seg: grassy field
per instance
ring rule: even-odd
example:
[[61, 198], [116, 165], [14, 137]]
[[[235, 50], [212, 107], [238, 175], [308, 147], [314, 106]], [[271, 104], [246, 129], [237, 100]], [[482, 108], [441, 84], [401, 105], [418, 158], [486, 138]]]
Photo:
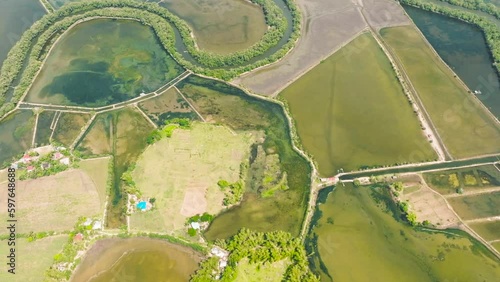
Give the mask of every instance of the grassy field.
[[24, 152], [26, 149], [30, 148], [33, 134], [34, 123], [35, 119], [32, 111], [17, 111], [0, 122], [0, 164], [6, 161], [11, 161], [13, 157]]
[[139, 103], [139, 107], [159, 126], [163, 126], [166, 119], [179, 118], [186, 118], [197, 119], [198, 117], [194, 111], [190, 107], [188, 103], [179, 95], [178, 91], [174, 88], [170, 88], [170, 89], [164, 92], [158, 97]]
[[[23, 233], [47, 231], [64, 231], [71, 230], [79, 217], [84, 216], [88, 217], [102, 214], [103, 206], [100, 200], [97, 187], [102, 186], [105, 179], [97, 177], [94, 179], [82, 170], [78, 169], [72, 169], [55, 175], [32, 180], [21, 181], [17, 182], [17, 189], [16, 199], [17, 207], [16, 216], [20, 224], [17, 230], [19, 234]], [[6, 206], [7, 198], [7, 194], [3, 192], [0, 196], [0, 204]], [[7, 209], [0, 210], [0, 217], [4, 222], [7, 218]], [[0, 234], [5, 234], [8, 230], [2, 229]], [[99, 168], [107, 172], [107, 167]], [[94, 178], [98, 173], [93, 173]]]
[[[25, 282], [38, 282], [44, 281], [44, 272], [52, 265], [54, 255], [60, 252], [68, 239], [68, 235], [58, 235], [36, 240], [32, 242], [28, 242], [26, 238], [19, 238], [16, 242], [16, 274], [14, 275], [7, 272], [7, 265], [4, 264], [4, 269], [0, 273], [0, 281]], [[8, 248], [10, 248], [5, 240], [0, 240], [0, 253], [4, 254], [8, 254]]]
[[250, 263], [246, 257], [238, 262], [238, 265], [236, 269], [238, 282], [278, 282], [282, 281], [285, 272], [290, 263], [287, 259], [275, 262], [271, 264], [267, 263], [258, 266]]
[[[352, 184], [338, 187], [327, 196], [328, 189], [320, 197], [322, 204], [317, 206], [321, 213], [317, 223], [313, 227], [311, 235], [319, 236], [313, 241], [317, 248], [313, 257], [315, 268], [321, 272], [323, 281], [403, 281], [407, 282], [456, 281], [496, 281], [500, 274], [498, 259], [479, 243], [472, 240], [461, 231], [452, 236], [441, 233], [420, 231], [399, 220], [399, 209], [392, 201], [385, 188], [372, 189], [367, 187], [354, 188]], [[323, 264], [319, 270], [318, 254]]]
[[90, 118], [90, 114], [72, 113], [62, 113], [58, 121], [54, 132], [53, 139], [58, 142], [64, 145], [69, 147], [73, 143], [80, 133], [82, 129], [86, 124]]
[[496, 242], [492, 243], [492, 245], [496, 250], [500, 252], [500, 242]]
[[456, 158], [468, 157], [477, 155], [495, 153], [500, 151], [500, 129], [479, 105], [478, 101], [462, 87], [450, 71], [439, 60], [427, 45], [415, 28], [411, 26], [387, 28], [381, 31], [382, 36], [395, 52], [401, 61], [433, 122], [451, 155]]
[[465, 220], [488, 217], [500, 215], [500, 192], [495, 192], [493, 193], [481, 194], [473, 196], [467, 196], [461, 197], [449, 198], [448, 201], [453, 208], [461, 218]]
[[336, 174], [338, 169], [342, 168], [346, 171], [355, 170], [367, 166], [391, 165], [406, 162], [418, 162], [435, 159], [436, 156], [420, 128], [418, 120], [400, 86], [389, 62], [373, 37], [366, 32], [331, 56], [285, 89], [281, 94], [288, 102], [292, 115], [295, 119], [299, 135], [304, 146], [314, 157], [318, 164], [319, 171], [324, 177]]
[[112, 154], [112, 133], [111, 118], [106, 115], [98, 115], [77, 146], [77, 150], [81, 152], [86, 155], [91, 155]]
[[143, 196], [156, 198], [156, 210], [144, 213], [139, 212], [132, 215], [131, 220], [131, 229], [139, 231], [155, 231], [159, 232], [184, 230], [184, 224], [188, 217], [206, 212], [217, 215], [222, 209], [222, 202], [224, 194], [216, 183], [223, 178], [231, 183], [239, 181], [240, 165], [249, 156], [250, 146], [254, 141], [254, 137], [249, 133], [242, 133], [234, 135], [226, 128], [209, 124], [195, 123], [192, 129], [188, 130], [176, 129], [171, 138], [165, 138], [147, 148], [137, 161], [137, 165], [133, 173], [133, 177], [138, 189], [142, 192]]
[[500, 186], [500, 172], [492, 165], [485, 165], [481, 166], [462, 169], [458, 169], [436, 172], [424, 173], [423, 176], [427, 184], [433, 189], [442, 195], [455, 194], [458, 188], [462, 188], [464, 192], [472, 191], [476, 188], [485, 188], [489, 187]]
[[[204, 234], [209, 241], [218, 238], [227, 238], [236, 233], [243, 227], [258, 231], [269, 231], [280, 230], [287, 231], [295, 235], [299, 232], [310, 189], [310, 177], [311, 169], [306, 160], [293, 150], [287, 121], [281, 106], [249, 96], [240, 89], [234, 87], [221, 82], [205, 79], [192, 75], [178, 84], [178, 88], [196, 109], [207, 121], [225, 125], [236, 131], [248, 131], [264, 133], [264, 138], [259, 138], [258, 142], [264, 151], [266, 158], [258, 158], [255, 154], [255, 145], [252, 153], [255, 159], [262, 159], [261, 165], [267, 165], [267, 158], [274, 154], [279, 154], [279, 171], [286, 174], [286, 182], [289, 188], [285, 191], [276, 191], [272, 197], [265, 197], [257, 191], [247, 188], [241, 204], [232, 208], [215, 218], [209, 228]], [[250, 167], [259, 162], [253, 158], [250, 161]], [[266, 180], [256, 175], [256, 181]], [[253, 173], [253, 169], [249, 168], [249, 175]], [[259, 170], [269, 172], [263, 168]], [[260, 175], [265, 177], [265, 172]]]
[[87, 174], [92, 180], [97, 190], [102, 209], [104, 206], [106, 201], [106, 197], [109, 193], [107, 190], [108, 166], [110, 158], [99, 158], [97, 159], [91, 159], [85, 160], [80, 162], [80, 169], [86, 172]]
[[490, 222], [472, 223], [468, 225], [483, 238], [488, 241], [492, 240], [496, 240], [500, 239], [500, 221], [493, 221], [495, 222]]

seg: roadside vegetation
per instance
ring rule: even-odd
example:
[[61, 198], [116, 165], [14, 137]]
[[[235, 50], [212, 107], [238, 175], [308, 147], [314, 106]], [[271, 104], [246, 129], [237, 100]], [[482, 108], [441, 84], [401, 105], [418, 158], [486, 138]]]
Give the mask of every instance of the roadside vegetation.
[[415, 28], [411, 26], [395, 27], [382, 29], [381, 34], [386, 43], [395, 51], [425, 107], [440, 136], [453, 158], [462, 158], [480, 155], [496, 153], [500, 151], [500, 128], [493, 119], [472, 95], [467, 92], [454, 75], [433, 52]]

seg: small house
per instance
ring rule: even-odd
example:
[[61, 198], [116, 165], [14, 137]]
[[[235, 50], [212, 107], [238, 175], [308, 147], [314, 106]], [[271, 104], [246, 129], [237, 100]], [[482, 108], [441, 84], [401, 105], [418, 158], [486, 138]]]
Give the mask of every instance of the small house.
[[60, 159], [60, 163], [66, 165], [70, 165], [70, 161], [69, 157], [65, 157], [65, 158]]
[[22, 157], [21, 161], [26, 164], [31, 162], [32, 159], [31, 156], [30, 156], [27, 154], [26, 154]]
[[197, 222], [191, 222], [191, 224], [190, 224], [193, 229], [198, 230], [200, 229], [200, 224]]
[[62, 153], [58, 152], [57, 152], [53, 155], [53, 159], [56, 160], [58, 160], [64, 157], [64, 155]]
[[18, 168], [18, 163], [16, 162], [17, 163], [12, 163], [11, 165], [11, 169], [12, 168], [17, 170]]
[[35, 167], [33, 166], [28, 166], [27, 168], [27, 172], [31, 172], [34, 171]]
[[95, 230], [100, 230], [102, 229], [102, 225], [101, 221], [98, 220], [94, 222], [92, 229]]
[[46, 162], [44, 162], [41, 164], [41, 168], [45, 170], [46, 169], [50, 168], [50, 163]]
[[92, 224], [93, 220], [91, 218], [87, 218], [85, 222], [83, 224], [84, 226], [88, 226]]
[[79, 233], [75, 235], [73, 239], [73, 242], [79, 242], [83, 240], [83, 234]]

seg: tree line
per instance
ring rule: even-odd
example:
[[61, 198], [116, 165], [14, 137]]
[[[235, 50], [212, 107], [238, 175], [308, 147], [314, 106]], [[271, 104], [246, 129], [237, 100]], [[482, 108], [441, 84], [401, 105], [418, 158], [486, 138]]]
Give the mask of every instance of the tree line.
[[235, 281], [237, 277], [237, 268], [238, 262], [244, 258], [248, 258], [250, 263], [259, 265], [276, 262], [285, 259], [289, 259], [291, 263], [285, 272], [282, 281], [303, 282], [316, 282], [320, 280], [312, 273], [308, 266], [307, 255], [300, 239], [292, 237], [290, 233], [282, 231], [266, 232], [256, 232], [246, 229], [242, 229], [235, 235], [227, 240], [217, 240], [216, 244], [230, 252], [227, 265], [222, 273], [219, 273], [217, 259], [213, 257], [202, 263], [200, 269], [191, 277], [191, 281], [199, 282], [214, 281], [215, 277], [220, 276], [220, 281]]
[[[52, 13], [46, 15], [32, 25], [10, 51], [2, 66], [0, 74], [0, 118], [15, 108], [16, 104], [28, 89], [42, 65], [44, 57], [50, 48], [46, 48], [48, 43], [53, 43], [54, 36], [61, 34], [70, 27], [80, 21], [95, 17], [106, 17], [130, 19], [136, 20], [151, 27], [162, 45], [180, 65], [197, 73], [225, 80], [229, 80], [240, 74], [276, 61], [283, 57], [294, 45], [300, 34], [300, 13], [292, 0], [284, 0], [293, 16], [293, 31], [287, 43], [279, 50], [268, 57], [248, 65], [240, 66], [250, 59], [265, 52], [272, 44], [276, 44], [281, 38], [278, 34], [287, 25], [279, 9], [271, 0], [253, 0], [263, 5], [267, 22], [273, 26], [264, 36], [262, 40], [249, 49], [234, 54], [224, 55], [214, 55], [194, 48], [194, 40], [191, 36], [191, 30], [184, 21], [155, 3], [141, 2], [130, 0], [104, 0], [102, 1], [90, 1], [71, 3]], [[199, 65], [185, 59], [177, 50], [175, 46], [175, 35], [172, 24], [178, 29], [185, 44], [193, 57], [197, 58]], [[25, 63], [28, 63], [10, 101], [6, 101], [6, 96], [15, 80], [20, 73]], [[239, 65], [239, 67], [229, 68], [216, 68]]]
[[492, 3], [487, 3], [483, 0], [438, 0], [440, 1], [448, 3], [457, 6], [463, 7], [468, 9], [481, 11], [489, 14], [493, 16], [498, 19], [500, 19], [500, 9]]

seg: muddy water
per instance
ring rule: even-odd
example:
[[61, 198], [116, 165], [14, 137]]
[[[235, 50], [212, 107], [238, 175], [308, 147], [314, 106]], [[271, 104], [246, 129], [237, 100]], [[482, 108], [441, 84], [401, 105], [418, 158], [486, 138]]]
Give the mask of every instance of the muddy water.
[[164, 281], [175, 282], [183, 282], [188, 281], [191, 274], [196, 270], [201, 259], [201, 255], [189, 248], [176, 245], [160, 240], [145, 238], [131, 238], [127, 239], [105, 239], [97, 242], [89, 251], [75, 272], [71, 280], [75, 282], [86, 281], [94, 282], [127, 281], [153, 281], [160, 282]]

